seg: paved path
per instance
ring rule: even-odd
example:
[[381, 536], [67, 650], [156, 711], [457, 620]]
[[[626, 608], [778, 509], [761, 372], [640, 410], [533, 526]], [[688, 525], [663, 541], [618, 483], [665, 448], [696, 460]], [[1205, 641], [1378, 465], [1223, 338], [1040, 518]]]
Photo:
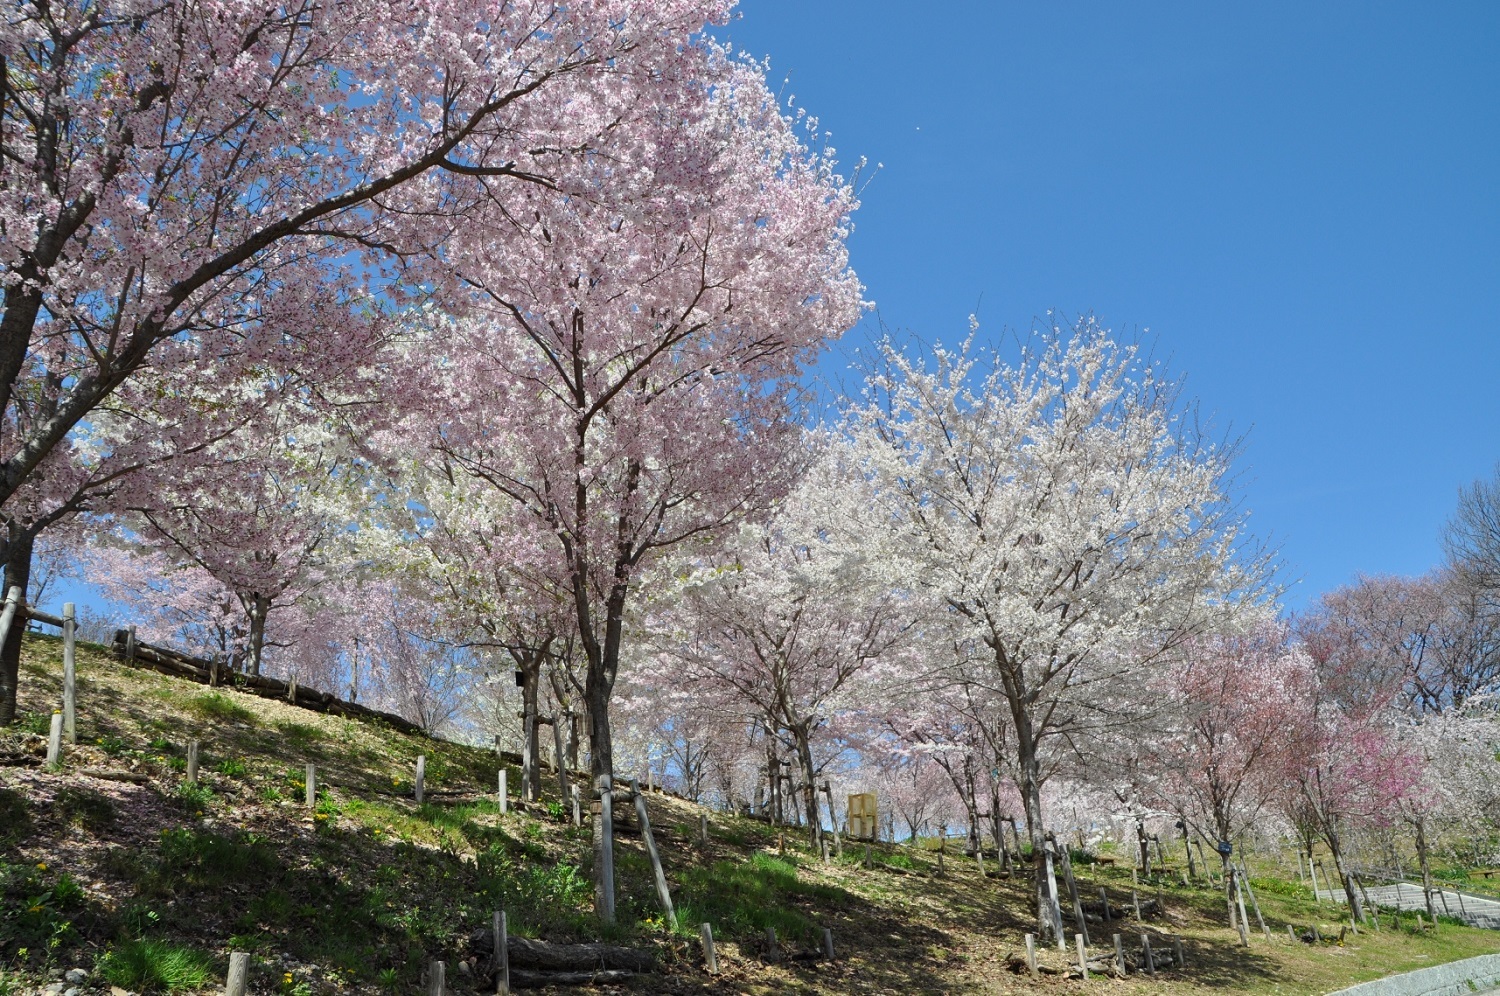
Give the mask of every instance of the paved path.
[[[1433, 907], [1440, 913], [1453, 916], [1463, 920], [1472, 926], [1500, 930], [1500, 900], [1449, 890], [1434, 890]], [[1403, 882], [1390, 885], [1370, 886], [1365, 890], [1371, 901], [1382, 907], [1392, 907], [1408, 911], [1426, 911], [1426, 904], [1421, 886]], [[1318, 890], [1319, 899], [1330, 899], [1337, 903], [1346, 901], [1343, 891]]]

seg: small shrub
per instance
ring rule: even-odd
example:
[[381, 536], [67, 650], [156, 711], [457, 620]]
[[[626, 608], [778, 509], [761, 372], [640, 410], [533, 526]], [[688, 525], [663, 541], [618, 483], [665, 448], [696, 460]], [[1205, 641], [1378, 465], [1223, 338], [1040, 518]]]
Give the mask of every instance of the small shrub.
[[126, 743], [122, 738], [110, 735], [98, 737], [96, 743], [100, 750], [110, 757], [119, 757], [126, 749]]
[[221, 776], [236, 778], [244, 777], [247, 773], [248, 769], [244, 761], [237, 759], [227, 758], [220, 761], [215, 769]]
[[175, 791], [176, 798], [185, 805], [196, 810], [201, 810], [210, 805], [215, 797], [213, 791], [206, 784], [182, 782], [177, 787]]
[[255, 721], [254, 713], [222, 693], [214, 692], [197, 696], [188, 705], [188, 709], [201, 719], [207, 721], [221, 721], [251, 724]]
[[20, 715], [18, 725], [23, 731], [44, 736], [50, 733], [51, 714], [44, 712], [27, 712]]
[[176, 748], [172, 741], [163, 736], [158, 736], [149, 741], [148, 746], [150, 750], [163, 753], [172, 751]]
[[314, 726], [295, 722], [279, 722], [275, 724], [282, 738], [286, 740], [289, 746], [300, 748], [304, 748], [322, 740], [322, 732]]
[[156, 940], [135, 940], [125, 942], [104, 956], [100, 964], [100, 970], [106, 980], [115, 986], [145, 992], [162, 992], [168, 993], [204, 987], [213, 976], [212, 964], [206, 955], [192, 948]]

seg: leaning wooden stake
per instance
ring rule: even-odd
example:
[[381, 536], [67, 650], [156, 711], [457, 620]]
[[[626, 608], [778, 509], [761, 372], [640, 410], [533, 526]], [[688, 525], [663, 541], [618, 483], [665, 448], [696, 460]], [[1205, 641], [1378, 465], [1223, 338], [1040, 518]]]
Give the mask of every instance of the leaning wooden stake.
[[1172, 940], [1177, 969], [1180, 971], [1185, 967], [1184, 947], [1180, 935], [1174, 935]]
[[716, 975], [720, 972], [715, 949], [711, 925], [705, 922], [701, 925], [700, 932], [707, 970], [709, 974]]
[[1249, 895], [1259, 926], [1268, 942], [1271, 940], [1271, 934], [1263, 917], [1246, 868], [1242, 860], [1240, 866], [1240, 877], [1243, 882], [1245, 892]]
[[56, 711], [52, 714], [46, 760], [46, 764], [50, 766], [59, 765], [60, 761], [63, 725], [63, 716], [60, 711]]
[[1102, 887], [1098, 890], [1101, 903], [1103, 923], [1107, 926], [1111, 923], [1111, 916], [1106, 890]]
[[508, 951], [508, 930], [507, 915], [505, 911], [495, 911], [493, 922], [493, 929], [496, 957], [497, 996], [509, 996], [511, 990]]
[[1242, 946], [1249, 947], [1248, 919], [1244, 901], [1244, 891], [1241, 883], [1242, 877], [1235, 868], [1231, 865], [1229, 873], [1239, 914], [1238, 927]]
[[64, 732], [67, 743], [77, 744], [76, 705], [76, 672], [75, 657], [76, 635], [76, 612], [74, 603], [69, 602], [63, 605], [63, 637], [64, 641], [63, 654], [64, 675], [63, 696]]
[[430, 963], [428, 996], [446, 996], [445, 973], [445, 961], [434, 961]]
[[1148, 974], [1153, 978], [1156, 974], [1156, 970], [1150, 942], [1149, 935], [1140, 934], [1145, 966]]
[[248, 982], [250, 964], [250, 954], [246, 952], [231, 952], [230, 957], [228, 974], [226, 982], [225, 996], [247, 996]]
[[651, 829], [645, 796], [641, 794], [637, 783], [632, 782], [632, 790], [642, 838], [647, 850], [654, 876], [657, 894], [669, 926], [675, 924], [675, 913], [667, 881]]
[[1079, 892], [1071, 865], [1071, 860], [1066, 848], [1059, 848], [1066, 885], [1069, 891], [1074, 913], [1075, 921], [1084, 945], [1089, 944], [1089, 938]]

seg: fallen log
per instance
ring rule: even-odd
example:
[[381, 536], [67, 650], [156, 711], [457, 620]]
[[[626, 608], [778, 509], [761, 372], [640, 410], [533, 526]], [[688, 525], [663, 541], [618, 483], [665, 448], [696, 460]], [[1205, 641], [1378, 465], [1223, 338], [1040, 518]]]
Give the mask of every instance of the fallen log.
[[83, 768], [77, 771], [76, 774], [97, 779], [111, 781], [128, 782], [136, 784], [147, 784], [151, 778], [145, 773], [126, 771], [117, 771], [102, 769]]
[[[555, 972], [580, 972], [588, 975], [600, 970], [620, 970], [636, 973], [651, 972], [655, 966], [655, 952], [598, 943], [560, 944], [510, 935], [507, 939], [507, 950], [513, 978], [517, 967]], [[494, 939], [491, 930], [476, 930], [470, 934], [470, 949], [479, 955], [493, 959]]]
[[512, 988], [540, 988], [552, 985], [566, 985], [573, 986], [618, 983], [634, 977], [637, 973], [628, 970], [608, 969], [591, 972], [544, 972], [512, 968], [510, 972], [510, 983]]

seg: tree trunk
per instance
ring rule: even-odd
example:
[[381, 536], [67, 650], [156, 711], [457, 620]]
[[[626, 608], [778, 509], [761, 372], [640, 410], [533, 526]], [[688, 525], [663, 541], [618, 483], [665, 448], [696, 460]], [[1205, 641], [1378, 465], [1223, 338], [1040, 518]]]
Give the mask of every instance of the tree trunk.
[[267, 619], [271, 606], [271, 599], [263, 594], [253, 593], [243, 599], [249, 626], [248, 635], [249, 646], [247, 667], [248, 673], [254, 676], [261, 676]]
[[810, 748], [810, 736], [807, 722], [803, 722], [792, 729], [799, 763], [801, 768], [803, 807], [811, 831], [814, 853], [824, 854], [823, 833], [816, 795], [816, 786], [814, 764]]
[[4, 583], [0, 590], [0, 601], [12, 586], [19, 587], [21, 599], [4, 643], [0, 648], [0, 728], [8, 725], [16, 719], [19, 684], [19, 662], [27, 618], [22, 611], [27, 596], [35, 537], [35, 533], [11, 525], [5, 548]]
[[1433, 889], [1429, 861], [1429, 849], [1425, 833], [1425, 818], [1418, 817], [1415, 821], [1416, 845], [1426, 908], [1430, 917], [1435, 921], [1437, 916], [1433, 901]]
[[1329, 847], [1338, 874], [1344, 887], [1350, 911], [1356, 921], [1363, 921], [1363, 905], [1352, 878], [1345, 864], [1338, 834], [1331, 829], [1324, 832], [1324, 837]]
[[536, 802], [540, 794], [539, 701], [540, 670], [541, 654], [513, 651], [512, 656], [522, 675], [523, 725], [522, 764], [522, 798], [528, 802]]
[[1043, 944], [1054, 944], [1062, 934], [1060, 913], [1053, 904], [1046, 872], [1049, 856], [1046, 851], [1041, 796], [1040, 760], [1037, 754], [1029, 718], [1022, 714], [1017, 716], [1017, 757], [1020, 780], [1019, 789], [1028, 826], [1028, 838], [1032, 847], [1033, 889], [1037, 906], [1037, 933]]

